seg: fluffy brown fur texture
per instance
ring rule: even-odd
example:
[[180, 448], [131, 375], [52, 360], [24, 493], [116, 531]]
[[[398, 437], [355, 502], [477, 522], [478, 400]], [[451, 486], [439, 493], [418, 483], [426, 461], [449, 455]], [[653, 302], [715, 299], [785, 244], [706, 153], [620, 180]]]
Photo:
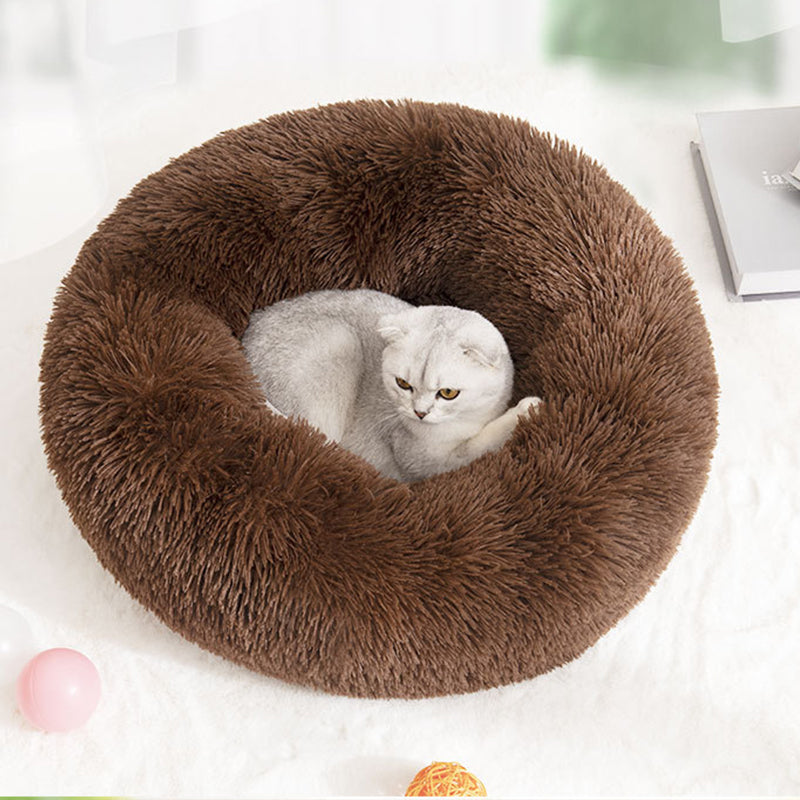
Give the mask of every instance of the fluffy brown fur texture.
[[[41, 361], [41, 416], [47, 457], [75, 522], [106, 567], [134, 597], [189, 640], [257, 671], [319, 689], [351, 695], [418, 697], [471, 691], [530, 678], [580, 655], [641, 599], [668, 563], [704, 489], [716, 432], [717, 381], [709, 338], [694, 292], [672, 245], [626, 191], [578, 150], [519, 121], [458, 106], [362, 101], [284, 114], [217, 136], [142, 181], [88, 240], [58, 294]], [[524, 421], [506, 446], [460, 470], [411, 485], [394, 482], [309, 427], [269, 414], [238, 341], [254, 309], [311, 289], [371, 287], [416, 303], [446, 303], [480, 311], [506, 336], [516, 367], [515, 397], [538, 394], [546, 400], [538, 416]]]

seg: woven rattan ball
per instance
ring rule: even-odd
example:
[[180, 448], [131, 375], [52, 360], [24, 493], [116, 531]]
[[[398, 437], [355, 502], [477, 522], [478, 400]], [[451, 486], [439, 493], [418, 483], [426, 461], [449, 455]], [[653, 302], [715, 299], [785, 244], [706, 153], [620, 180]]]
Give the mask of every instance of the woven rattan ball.
[[487, 797], [485, 785], [474, 775], [465, 769], [461, 764], [454, 762], [433, 762], [432, 764], [420, 770], [411, 782], [406, 792], [406, 797]]

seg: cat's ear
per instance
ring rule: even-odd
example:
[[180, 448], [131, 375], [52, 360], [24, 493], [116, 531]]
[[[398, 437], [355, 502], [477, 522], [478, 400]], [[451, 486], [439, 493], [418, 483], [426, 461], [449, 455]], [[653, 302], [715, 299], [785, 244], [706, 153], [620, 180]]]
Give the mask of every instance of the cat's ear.
[[477, 363], [485, 367], [494, 369], [502, 367], [507, 349], [504, 341], [498, 331], [488, 324], [485, 319], [481, 318], [477, 321], [472, 320], [458, 331], [456, 340], [463, 354]]
[[409, 331], [403, 320], [403, 315], [399, 314], [389, 314], [381, 317], [378, 322], [378, 332], [387, 343], [392, 343], [397, 341], [406, 335]]
[[484, 347], [484, 346], [471, 343], [461, 342], [460, 346], [464, 355], [470, 358], [483, 366], [490, 368], [497, 368], [500, 358], [500, 353]]

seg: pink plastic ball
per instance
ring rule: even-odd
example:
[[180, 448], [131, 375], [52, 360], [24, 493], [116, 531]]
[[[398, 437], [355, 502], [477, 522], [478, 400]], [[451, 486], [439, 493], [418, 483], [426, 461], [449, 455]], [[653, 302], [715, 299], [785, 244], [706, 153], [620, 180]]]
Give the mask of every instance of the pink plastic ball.
[[99, 673], [93, 664], [86, 656], [72, 649], [57, 648], [43, 651], [29, 661], [19, 676], [16, 687], [17, 703], [23, 715], [34, 726], [46, 731], [57, 732], [71, 730], [79, 727], [87, 721], [97, 707], [100, 698], [101, 688]]

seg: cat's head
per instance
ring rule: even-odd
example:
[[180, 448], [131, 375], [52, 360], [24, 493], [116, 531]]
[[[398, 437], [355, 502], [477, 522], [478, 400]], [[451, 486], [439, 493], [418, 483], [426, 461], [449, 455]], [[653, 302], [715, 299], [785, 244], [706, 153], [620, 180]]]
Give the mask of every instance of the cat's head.
[[424, 306], [381, 317], [379, 329], [385, 343], [382, 362], [384, 386], [407, 423], [413, 425], [436, 425], [458, 423], [482, 425], [503, 413], [508, 405], [513, 383], [513, 365], [504, 339], [495, 326], [478, 313], [449, 306]]

